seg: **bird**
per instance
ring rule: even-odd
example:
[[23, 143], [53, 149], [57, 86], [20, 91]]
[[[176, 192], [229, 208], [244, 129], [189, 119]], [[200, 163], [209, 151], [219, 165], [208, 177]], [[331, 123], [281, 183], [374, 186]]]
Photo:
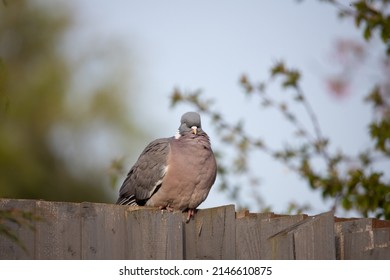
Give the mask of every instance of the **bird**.
[[216, 180], [217, 172], [217, 163], [211, 145], [209, 137], [202, 128], [200, 115], [196, 112], [188, 112], [182, 115], [179, 128], [174, 136], [167, 138], [160, 138], [155, 140], [148, 144], [128, 173], [119, 191], [119, 197], [116, 203], [121, 205], [140, 206], [147, 206], [156, 207], [170, 211], [179, 210], [183, 212], [188, 211], [186, 222], [189, 222], [195, 214], [196, 209], [207, 197], [212, 186]]

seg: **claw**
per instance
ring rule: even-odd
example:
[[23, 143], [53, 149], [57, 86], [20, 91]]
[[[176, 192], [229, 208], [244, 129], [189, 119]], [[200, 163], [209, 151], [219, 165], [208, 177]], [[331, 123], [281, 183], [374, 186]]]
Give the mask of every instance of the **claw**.
[[193, 216], [194, 218], [195, 213], [195, 209], [188, 209], [188, 213], [186, 221], [187, 224], [191, 219]]
[[170, 212], [173, 212], [174, 210], [175, 209], [171, 207], [168, 205], [166, 206], [159, 206], [159, 209], [162, 210], [166, 210]]

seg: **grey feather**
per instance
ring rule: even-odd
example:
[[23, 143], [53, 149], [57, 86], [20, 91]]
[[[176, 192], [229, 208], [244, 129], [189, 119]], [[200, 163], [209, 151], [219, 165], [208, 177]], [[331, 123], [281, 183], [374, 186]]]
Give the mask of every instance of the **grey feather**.
[[163, 138], [152, 141], [143, 151], [134, 165], [130, 170], [120, 190], [120, 196], [118, 199], [117, 204], [135, 205], [144, 205], [147, 199], [155, 192], [156, 192], [161, 185], [162, 180], [165, 175], [164, 171], [167, 166], [167, 155], [169, 151], [169, 138]]
[[143, 151], [134, 165], [130, 170], [120, 190], [120, 195], [116, 203], [130, 205], [144, 205], [153, 206], [170, 209], [189, 210], [188, 219], [194, 214], [194, 210], [205, 200], [214, 181], [215, 183], [217, 167], [215, 159], [208, 136], [202, 129], [199, 113], [189, 112], [182, 116], [177, 137], [166, 138], [158, 139], [150, 143]]

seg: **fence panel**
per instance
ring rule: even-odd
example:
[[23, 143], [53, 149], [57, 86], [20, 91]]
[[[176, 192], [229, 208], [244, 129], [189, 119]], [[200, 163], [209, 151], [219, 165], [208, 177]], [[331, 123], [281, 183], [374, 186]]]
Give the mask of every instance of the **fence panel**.
[[[390, 221], [374, 219], [344, 219], [336, 218], [329, 212], [314, 216], [300, 215], [276, 215], [272, 213], [251, 213], [244, 211], [236, 213], [233, 205], [199, 210], [191, 221], [185, 222], [187, 213], [173, 212], [145, 207], [132, 207], [110, 204], [84, 202], [80, 203], [55, 202], [36, 200], [0, 199], [0, 210], [13, 210], [21, 224], [0, 217], [0, 247], [0, 259], [186, 259], [390, 259]], [[40, 218], [26, 222], [21, 217], [22, 210]], [[7, 237], [3, 232], [6, 227], [10, 228], [15, 236], [19, 239], [19, 243]]]
[[382, 221], [375, 219], [368, 218], [364, 219], [357, 219], [345, 220], [335, 223], [336, 242], [336, 255], [337, 259], [343, 259], [347, 260], [356, 259], [389, 259], [390, 252], [390, 221]]
[[183, 259], [183, 218], [181, 212], [171, 212], [154, 209], [130, 208], [126, 213], [126, 226], [128, 242], [128, 247], [126, 248], [128, 255], [126, 256], [130, 259]]
[[117, 205], [84, 202], [80, 204], [81, 223], [81, 259], [126, 259], [126, 233], [124, 209]]
[[260, 223], [263, 220], [268, 220], [274, 217], [274, 213], [263, 213], [255, 214], [247, 212], [243, 214], [238, 213], [236, 221], [236, 259], [260, 259], [261, 257], [262, 245], [264, 241], [261, 237], [263, 233], [263, 228]]
[[[8, 238], [4, 235], [0, 233], [0, 259], [6, 259], [10, 260], [15, 259], [22, 259], [26, 260], [31, 259], [35, 259], [35, 231], [27, 226], [21, 226], [15, 223], [9, 222], [11, 221], [6, 221], [3, 225], [9, 227], [18, 238], [19, 240], [19, 244], [23, 244], [24, 249], [16, 242]], [[17, 209], [29, 212], [34, 215], [35, 213], [35, 208], [36, 204], [34, 200], [24, 200], [4, 199], [0, 199], [0, 210], [4, 210]]]
[[236, 236], [235, 227], [235, 212], [234, 205], [230, 205], [203, 210], [199, 210], [194, 217], [196, 218], [185, 224], [184, 233], [185, 244], [184, 259], [235, 259], [235, 240]]
[[81, 259], [81, 249], [80, 214], [80, 204], [74, 203], [40, 201], [36, 201], [36, 214], [42, 219], [36, 223], [35, 236], [35, 259]]
[[335, 259], [335, 237], [333, 227], [334, 229], [334, 217], [332, 212], [328, 212], [322, 214], [307, 218], [295, 224], [272, 236], [273, 243], [275, 248], [274, 250], [275, 254], [274, 259], [304, 259], [308, 260], [319, 259]]

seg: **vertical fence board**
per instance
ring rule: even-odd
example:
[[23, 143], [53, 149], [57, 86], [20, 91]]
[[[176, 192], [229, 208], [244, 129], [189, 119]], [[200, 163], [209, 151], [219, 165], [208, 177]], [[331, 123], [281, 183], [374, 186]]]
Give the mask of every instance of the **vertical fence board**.
[[[305, 215], [297, 215], [293, 216], [272, 216], [269, 218], [264, 219], [260, 218], [253, 218], [253, 216], [245, 217], [241, 219], [237, 219], [237, 228], [238, 230], [236, 238], [237, 239], [236, 252], [238, 259], [273, 259], [275, 256], [275, 250], [277, 250], [277, 244], [270, 237], [284, 229], [301, 221], [308, 217]], [[291, 259], [291, 251], [286, 251], [286, 256], [281, 256], [285, 259]]]
[[380, 228], [374, 229], [374, 241], [375, 247], [381, 248], [390, 247], [390, 227], [386, 228]]
[[184, 259], [235, 259], [235, 241], [236, 237], [235, 230], [235, 212], [234, 205], [230, 205], [226, 206], [204, 210], [200, 210], [196, 213], [194, 218], [189, 223], [185, 224], [184, 233], [185, 242], [184, 255]]
[[81, 231], [82, 253], [82, 259], [124, 259], [126, 252], [125, 246], [126, 244], [126, 237], [125, 214], [124, 216], [125, 207], [111, 204], [103, 204], [83, 202], [81, 205]]
[[36, 232], [36, 248], [35, 253], [36, 259], [80, 259], [81, 255], [80, 228], [80, 204], [76, 203], [37, 201], [36, 206], [36, 213], [42, 220], [37, 223]]
[[372, 229], [371, 222], [367, 219], [363, 219], [359, 220], [355, 219], [349, 221], [347, 220], [340, 222], [336, 222], [335, 226], [336, 240], [336, 258], [341, 260], [348, 259], [352, 258], [353, 251], [362, 251], [362, 244], [369, 244], [369, 235], [365, 233], [366, 229]]
[[356, 259], [364, 259], [365, 257], [365, 251], [369, 250], [374, 249], [372, 237], [371, 232], [373, 231], [364, 231], [360, 232], [350, 233], [345, 233], [344, 236], [344, 257], [343, 259], [349, 260]]
[[[293, 244], [292, 245], [293, 240], [291, 236], [288, 236], [288, 238], [282, 239], [273, 238], [274, 235], [290, 227], [300, 223], [307, 219], [307, 215], [297, 215], [293, 216], [283, 216], [276, 218], [261, 221], [262, 232], [261, 239], [261, 243], [263, 244], [261, 252], [261, 259], [294, 259]], [[281, 249], [284, 248], [284, 250]]]
[[328, 212], [315, 216], [314, 220], [309, 223], [307, 223], [299, 228], [294, 235], [295, 253], [296, 251], [296, 259], [319, 260], [335, 260], [335, 244], [334, 221], [334, 217], [333, 212]]
[[126, 249], [128, 259], [183, 259], [183, 225], [181, 212], [171, 212], [153, 209], [147, 209], [135, 208], [133, 211], [130, 207], [126, 214], [126, 225], [128, 241]]
[[261, 213], [257, 214], [249, 213], [246, 215], [236, 215], [236, 259], [261, 259], [262, 241], [264, 241], [260, 237], [262, 234], [262, 229], [260, 221], [265, 220], [271, 219], [274, 215], [273, 213]]
[[334, 229], [334, 217], [332, 212], [328, 212], [312, 217], [308, 218], [286, 229], [272, 237], [274, 244], [277, 243], [277, 250], [274, 251], [275, 255], [275, 259], [283, 259], [285, 258], [313, 260], [314, 259], [318, 260], [325, 259], [335, 259], [335, 237], [333, 227]]
[[365, 251], [360, 254], [359, 257], [364, 260], [390, 260], [390, 248], [388, 247], [384, 248], [375, 248], [368, 250]]
[[[7, 220], [4, 225], [10, 228], [15, 235], [19, 238], [19, 242], [25, 246], [25, 250], [14, 241], [8, 238], [4, 235], [0, 233], [0, 259], [6, 259], [10, 260], [15, 259], [20, 259], [24, 260], [29, 259], [35, 259], [35, 230], [31, 229], [24, 225], [20, 226]], [[4, 199], [0, 199], [0, 210], [8, 210], [13, 209], [20, 210], [28, 212], [35, 214], [35, 207], [36, 203], [35, 200], [26, 200]]]
[[390, 229], [390, 225], [389, 221], [380, 221], [376, 219], [369, 219], [357, 219], [341, 222], [337, 222], [335, 226], [336, 238], [337, 244], [336, 255], [338, 259], [365, 259], [386, 258], [388, 257]]

